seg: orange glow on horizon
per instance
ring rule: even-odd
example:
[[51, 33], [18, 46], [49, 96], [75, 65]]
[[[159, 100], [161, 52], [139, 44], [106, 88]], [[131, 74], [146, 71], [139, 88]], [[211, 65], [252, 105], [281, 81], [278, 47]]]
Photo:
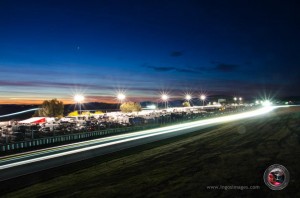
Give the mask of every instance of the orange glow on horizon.
[[[23, 100], [0, 100], [0, 105], [12, 104], [13, 105], [40, 105], [42, 104], [44, 100], [37, 100], [25, 99]], [[84, 103], [95, 102], [109, 103], [114, 104], [118, 103], [118, 101], [116, 101], [113, 99], [111, 100], [101, 100], [93, 101], [89, 100], [84, 102]], [[75, 104], [75, 102], [71, 99], [58, 99], [58, 100], [63, 102], [66, 105], [71, 104]], [[45, 100], [47, 100], [46, 98]]]
[[[12, 104], [13, 105], [40, 105], [46, 100], [52, 100], [50, 99], [34, 99], [28, 98], [21, 99], [18, 98], [14, 99], [0, 99], [0, 105]], [[89, 96], [91, 97], [86, 97], [84, 102], [83, 103], [97, 102], [102, 103], [116, 104], [120, 103], [116, 98], [112, 96], [97, 97], [93, 97]], [[142, 102], [143, 101], [157, 101], [158, 98], [154, 97], [147, 97], [135, 96], [131, 96], [133, 97], [129, 97], [126, 101]], [[76, 102], [72, 99], [74, 98], [65, 99], [67, 98], [57, 98], [57, 100], [61, 101], [66, 105], [71, 104], [75, 104]]]

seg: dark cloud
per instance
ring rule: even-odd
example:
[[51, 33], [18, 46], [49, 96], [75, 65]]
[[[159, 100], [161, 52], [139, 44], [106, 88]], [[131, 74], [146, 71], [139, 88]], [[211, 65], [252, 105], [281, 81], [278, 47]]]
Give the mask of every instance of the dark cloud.
[[178, 57], [183, 55], [183, 52], [181, 51], [172, 51], [170, 54], [170, 56], [174, 57]]
[[217, 65], [216, 65], [215, 69], [218, 71], [225, 72], [231, 72], [236, 71], [239, 67], [239, 65], [229, 64], [222, 63]]
[[153, 66], [146, 64], [144, 64], [141, 66], [152, 69], [159, 72], [165, 72], [174, 71], [184, 73], [200, 73], [199, 71], [188, 69], [183, 68], [171, 67], [157, 66]]
[[[217, 61], [211, 61], [211, 65], [212, 64], [215, 66], [210, 70], [213, 70], [223, 72], [232, 72], [238, 70], [238, 68], [241, 66], [234, 64], [230, 64], [224, 63]], [[211, 69], [207, 68], [205, 69], [209, 70]]]
[[188, 69], [176, 68], [175, 67], [175, 71], [179, 72], [188, 73], [201, 73], [198, 71]]
[[223, 72], [231, 72], [236, 71], [239, 67], [239, 65], [231, 64], [219, 63], [221, 64], [217, 64], [215, 68], [215, 70]]
[[72, 83], [57, 82], [41, 81], [7, 81], [1, 80], [0, 83], [1, 86], [21, 87], [46, 87], [65, 88], [71, 88], [75, 86], [84, 87], [89, 87], [101, 89], [110, 89], [113, 87], [109, 86], [95, 85], [79, 83], [76, 84]]
[[30, 82], [23, 82], [11, 81], [7, 81], [1, 80], [0, 83], [1, 86], [35, 86], [35, 84]]
[[215, 66], [205, 67], [195, 67], [197, 71], [198, 70], [208, 72], [233, 72], [237, 71], [240, 67], [240, 65], [233, 64], [229, 64], [213, 61], [211, 63]]
[[[94, 84], [76, 83], [77, 84], [69, 83], [56, 82], [42, 81], [32, 81], [28, 82], [20, 81], [8, 81], [0, 80], [0, 86], [7, 87], [49, 87], [62, 89], [67, 88], [72, 89], [70, 88], [79, 87], [83, 87], [92, 88], [100, 90], [113, 90], [117, 89], [113, 86], [103, 85]], [[157, 91], [157, 89], [156, 88], [148, 87], [144, 87], [134, 86], [130, 88], [132, 89], [130, 90], [141, 91]]]
[[166, 67], [152, 66], [147, 66], [147, 67], [152, 69], [156, 71], [166, 72], [169, 71], [175, 70], [175, 68], [173, 67]]

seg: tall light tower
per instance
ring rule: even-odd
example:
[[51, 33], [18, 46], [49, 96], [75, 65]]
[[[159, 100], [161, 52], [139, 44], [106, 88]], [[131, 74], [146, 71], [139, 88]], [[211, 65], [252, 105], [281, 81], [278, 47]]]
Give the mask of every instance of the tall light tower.
[[74, 100], [79, 106], [79, 114], [81, 114], [81, 104], [84, 100], [84, 96], [79, 94], [77, 94], [74, 96]]
[[185, 97], [186, 101], [190, 104], [188, 105], [191, 106], [190, 101], [192, 98], [193, 97], [189, 94], [188, 93]]
[[234, 101], [235, 106], [236, 105], [237, 97], [234, 97], [233, 99]]
[[206, 96], [202, 94], [200, 97], [200, 99], [201, 99], [203, 104], [202, 107], [203, 109], [204, 107], [204, 102], [206, 98]]
[[162, 99], [165, 103], [165, 107], [167, 110], [167, 104], [169, 97], [167, 94], [162, 94], [161, 99], [162, 97]]
[[242, 97], [239, 97], [240, 105], [242, 102]]

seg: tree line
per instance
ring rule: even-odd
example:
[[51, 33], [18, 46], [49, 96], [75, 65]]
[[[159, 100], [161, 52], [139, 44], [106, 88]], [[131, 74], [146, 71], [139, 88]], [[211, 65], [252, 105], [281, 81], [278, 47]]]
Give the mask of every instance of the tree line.
[[[38, 110], [34, 113], [33, 117], [63, 117], [64, 111], [64, 104], [63, 102], [58, 100], [55, 98], [56, 99], [42, 101], [43, 102]], [[140, 103], [134, 102], [128, 101], [130, 102], [125, 102], [120, 105], [120, 108], [121, 112], [125, 113], [138, 112], [142, 110]], [[189, 107], [190, 105], [190, 103], [186, 101], [182, 105], [185, 107]], [[76, 115], [78, 116], [78, 111]]]

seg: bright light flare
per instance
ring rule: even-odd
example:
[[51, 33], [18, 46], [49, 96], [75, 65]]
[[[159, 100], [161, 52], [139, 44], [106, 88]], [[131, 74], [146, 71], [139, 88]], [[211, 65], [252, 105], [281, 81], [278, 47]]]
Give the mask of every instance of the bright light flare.
[[266, 100], [262, 102], [262, 105], [266, 107], [272, 106], [272, 102], [268, 100]]
[[84, 96], [79, 94], [76, 94], [74, 97], [74, 101], [78, 103], [80, 103], [84, 101]]
[[162, 94], [162, 96], [161, 97], [163, 101], [167, 101], [169, 97], [167, 94]]
[[117, 96], [117, 99], [121, 101], [122, 101], [126, 98], [125, 94], [121, 93], [120, 92]]
[[200, 98], [201, 100], [205, 100], [206, 98], [206, 96], [205, 95], [201, 95]]
[[187, 94], [185, 98], [185, 99], [189, 101], [190, 99], [191, 101], [192, 96], [189, 94]]

